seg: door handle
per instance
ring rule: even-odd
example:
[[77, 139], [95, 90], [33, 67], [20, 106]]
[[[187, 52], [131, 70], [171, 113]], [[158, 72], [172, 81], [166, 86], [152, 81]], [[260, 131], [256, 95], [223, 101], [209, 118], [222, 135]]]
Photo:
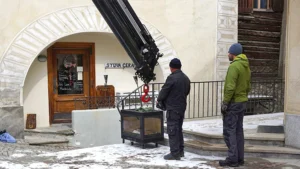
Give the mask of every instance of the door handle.
[[53, 93], [56, 94], [57, 86], [56, 82], [56, 78], [53, 78]]

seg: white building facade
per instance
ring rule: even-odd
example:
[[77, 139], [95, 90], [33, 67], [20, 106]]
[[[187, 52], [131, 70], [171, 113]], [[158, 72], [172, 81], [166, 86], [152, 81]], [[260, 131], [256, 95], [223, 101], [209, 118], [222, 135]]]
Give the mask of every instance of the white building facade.
[[[94, 77], [93, 85], [88, 84], [88, 88], [93, 88], [104, 83], [103, 75], [108, 75], [108, 84], [115, 86], [115, 91], [120, 93], [129, 92], [135, 89], [136, 85], [133, 79], [134, 73], [133, 68], [115, 69], [105, 69], [106, 63], [133, 63], [130, 59], [91, 0], [40, 1], [36, 0], [28, 0], [12, 1], [0, 0], [0, 20], [2, 24], [0, 28], [1, 35], [0, 40], [0, 115], [1, 120], [0, 129], [5, 129], [18, 138], [22, 138], [27, 114], [36, 114], [37, 127], [46, 127], [52, 125], [50, 108], [54, 105], [49, 104], [53, 98], [53, 75], [57, 73], [53, 66], [50, 54], [54, 53], [56, 43], [65, 45], [57, 50], [62, 54], [69, 50], [68, 44], [87, 43], [94, 47], [90, 54], [94, 56], [94, 60], [89, 60], [87, 72]], [[227, 53], [229, 46], [237, 41], [238, 5], [237, 0], [186, 0], [182, 1], [176, 0], [128, 0], [144, 25], [146, 25], [160, 50], [165, 55], [159, 60], [159, 64], [155, 70], [157, 77], [156, 82], [163, 82], [169, 74], [169, 61], [176, 56], [182, 61], [182, 68], [192, 81], [224, 80], [229, 62], [227, 58]], [[46, 56], [47, 60], [43, 62], [38, 60], [38, 56]], [[89, 96], [89, 92], [84, 96]]]

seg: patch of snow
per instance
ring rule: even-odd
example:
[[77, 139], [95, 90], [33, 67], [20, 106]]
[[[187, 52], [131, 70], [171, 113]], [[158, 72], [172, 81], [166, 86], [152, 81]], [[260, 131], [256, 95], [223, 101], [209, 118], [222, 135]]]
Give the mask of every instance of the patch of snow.
[[30, 150], [17, 150], [14, 152], [27, 153], [32, 153], [34, 151]]
[[16, 158], [26, 156], [26, 154], [12, 154], [11, 157]]
[[50, 166], [46, 164], [41, 162], [37, 162], [39, 163], [34, 163], [30, 164], [30, 166], [28, 167], [33, 168], [46, 168]]
[[248, 95], [248, 98], [273, 98], [273, 96], [267, 95]]
[[75, 144], [76, 146], [80, 146], [82, 144], [78, 141], [76, 141]]
[[29, 168], [24, 166], [20, 164], [16, 164], [9, 162], [4, 161], [0, 161], [0, 168], [9, 169], [29, 169]]
[[[168, 134], [166, 133], [164, 133], [164, 137], [165, 139], [169, 139]], [[184, 141], [188, 141], [193, 139], [185, 138], [184, 137]]]
[[[189, 167], [189, 168], [197, 166], [201, 168], [212, 168], [204, 164], [207, 162], [203, 160], [206, 157], [203, 157], [193, 154], [185, 152], [185, 157], [183, 158], [179, 161], [167, 161], [163, 159], [163, 156], [169, 152], [169, 147], [165, 147], [165, 146], [161, 148], [160, 147], [159, 153], [156, 149], [152, 149], [141, 153], [136, 153], [134, 157], [134, 158], [138, 158], [140, 160], [131, 160], [127, 161], [128, 163], [135, 164], [157, 166], [164, 166], [168, 165], [174, 167]], [[161, 153], [161, 152], [165, 152], [166, 153]], [[155, 154], [157, 155], [152, 155]]]
[[[132, 146], [128, 144], [121, 144], [109, 145], [97, 147], [73, 150], [50, 153], [34, 156], [30, 159], [25, 159], [29, 162], [26, 164], [18, 164], [17, 165], [18, 161], [9, 162], [3, 161], [0, 162], [0, 168], [12, 168], [16, 169], [39, 168], [67, 169], [72, 168], [81, 168], [85, 169], [92, 168], [106, 168], [121, 169], [122, 165], [128, 166], [125, 168], [138, 169], [144, 166], [159, 167], [166, 166], [171, 168], [175, 167], [184, 168], [200, 168], [213, 169], [205, 163], [209, 160], [217, 160], [223, 158], [206, 156], [201, 156], [191, 153], [185, 152], [185, 157], [178, 161], [174, 160], [168, 161], [163, 159], [163, 156], [169, 153], [169, 146], [161, 146], [153, 148], [147, 148], [143, 149], [136, 144]], [[46, 158], [49, 162], [45, 163], [43, 162]], [[41, 161], [36, 160], [41, 158]]]

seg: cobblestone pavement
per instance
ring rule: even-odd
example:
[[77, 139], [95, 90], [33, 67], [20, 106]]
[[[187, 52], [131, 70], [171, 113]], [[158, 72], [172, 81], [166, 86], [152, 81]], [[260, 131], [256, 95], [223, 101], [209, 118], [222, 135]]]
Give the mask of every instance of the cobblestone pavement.
[[[257, 158], [247, 158], [246, 157], [244, 166], [236, 167], [236, 169], [300, 169], [300, 166], [292, 165], [288, 164], [282, 160], [282, 162], [271, 162], [271, 161], [267, 159]], [[211, 161], [207, 163], [217, 169], [223, 169], [223, 167], [220, 167], [218, 163], [218, 161]]]
[[[0, 142], [0, 159], [9, 157], [13, 155], [23, 154], [31, 156], [50, 152], [55, 152], [69, 150], [78, 149], [78, 147], [74, 147], [70, 146], [66, 143], [60, 144], [55, 144], [35, 145], [29, 145], [29, 144], [26, 139], [17, 139], [17, 143], [6, 143]], [[33, 136], [39, 138], [39, 137], [44, 139], [51, 138], [64, 138], [73, 137], [71, 136], [67, 136], [51, 134], [50, 134], [28, 133], [30, 134], [26, 134], [25, 138], [28, 136]]]

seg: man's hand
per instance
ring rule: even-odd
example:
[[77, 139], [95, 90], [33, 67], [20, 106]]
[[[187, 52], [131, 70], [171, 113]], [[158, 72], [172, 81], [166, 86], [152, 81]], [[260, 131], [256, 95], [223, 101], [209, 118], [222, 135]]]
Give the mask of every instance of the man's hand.
[[222, 102], [221, 109], [221, 111], [222, 115], [226, 115], [228, 107], [228, 103], [224, 102]]
[[156, 102], [156, 107], [164, 111], [166, 110], [165, 105], [161, 102]]

